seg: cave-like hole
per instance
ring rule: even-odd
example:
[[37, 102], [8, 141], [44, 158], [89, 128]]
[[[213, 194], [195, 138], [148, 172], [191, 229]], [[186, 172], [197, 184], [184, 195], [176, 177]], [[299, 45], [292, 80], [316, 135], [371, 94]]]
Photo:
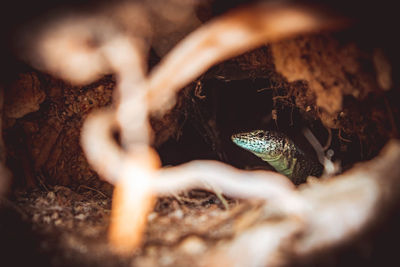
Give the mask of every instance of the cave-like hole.
[[169, 165], [176, 165], [196, 159], [210, 159], [222, 161], [242, 169], [259, 169], [274, 170], [270, 165], [253, 154], [238, 147], [231, 140], [231, 134], [259, 129], [271, 130], [284, 133], [289, 138], [303, 151], [312, 158], [317, 160], [316, 152], [304, 134], [304, 130], [308, 129], [315, 135], [322, 147], [326, 147], [323, 154], [330, 150], [332, 161], [339, 161], [342, 170], [348, 169], [355, 163], [368, 158], [363, 153], [363, 145], [360, 139], [355, 135], [346, 135], [338, 129], [330, 129], [324, 126], [318, 118], [311, 116], [305, 111], [300, 110], [295, 104], [295, 99], [284, 86], [289, 84], [278, 85], [273, 81], [266, 79], [248, 79], [227, 81], [218, 79], [210, 79], [202, 81], [200, 90], [192, 88], [182, 101], [189, 101], [182, 120], [180, 133], [177, 138], [171, 138], [158, 148], [164, 166]]

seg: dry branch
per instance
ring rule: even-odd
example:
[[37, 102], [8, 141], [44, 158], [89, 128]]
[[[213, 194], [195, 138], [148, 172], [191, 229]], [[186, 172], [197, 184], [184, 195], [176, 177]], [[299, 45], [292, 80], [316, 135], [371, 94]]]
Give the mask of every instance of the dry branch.
[[[297, 220], [294, 224], [288, 223], [275, 225], [271, 228], [260, 228], [265, 236], [273, 235], [271, 243], [266, 243], [260, 248], [267, 254], [275, 251], [284, 239], [301, 230], [308, 229], [302, 226], [304, 222], [319, 229], [321, 218], [317, 212], [331, 216], [338, 211], [333, 208], [326, 214], [323, 204], [315, 206], [312, 194], [304, 190], [299, 194], [284, 176], [269, 172], [254, 172], [240, 171], [224, 164], [210, 161], [198, 161], [167, 169], [159, 169], [159, 157], [149, 148], [150, 132], [148, 121], [148, 112], [163, 113], [170, 107], [178, 90], [215, 64], [266, 43], [302, 33], [307, 33], [340, 26], [342, 22], [317, 10], [306, 7], [283, 4], [259, 4], [236, 10], [220, 17], [198, 29], [181, 42], [155, 69], [146, 79], [144, 72], [144, 48], [140, 39], [126, 36], [101, 16], [90, 19], [70, 21], [45, 33], [38, 47], [41, 57], [39, 61], [48, 70], [74, 82], [87, 82], [110, 70], [117, 74], [117, 94], [119, 98], [115, 109], [95, 113], [87, 118], [82, 133], [82, 145], [89, 162], [102, 178], [116, 184], [110, 233], [110, 237], [114, 246], [124, 252], [130, 251], [139, 246], [146, 222], [147, 215], [152, 208], [156, 194], [163, 194], [195, 187], [216, 187], [228, 195], [245, 198], [259, 198], [268, 200], [269, 205], [274, 206], [284, 214]], [[88, 46], [88, 42], [100, 28], [108, 29], [95, 47]], [[254, 234], [242, 238], [238, 246], [234, 240], [233, 249], [253, 241], [254, 237], [261, 233], [257, 230]], [[123, 148], [119, 147], [113, 139], [113, 132], [117, 128], [121, 132]], [[328, 235], [329, 239], [311, 239], [308, 244], [309, 249], [319, 242], [331, 241], [333, 237]], [[348, 227], [352, 228], [364, 223], [370, 210], [368, 204], [365, 216]], [[346, 233], [347, 227], [343, 225], [341, 236]], [[367, 182], [367, 188], [373, 188], [373, 182]], [[265, 258], [261, 257], [257, 262], [264, 262]], [[342, 179], [332, 186], [339, 184]]]
[[323, 182], [301, 187], [298, 195], [310, 205], [304, 212], [300, 222], [297, 217], [289, 216], [277, 222], [273, 220], [249, 229], [239, 235], [218, 252], [210, 256], [207, 266], [218, 266], [222, 264], [233, 263], [243, 266], [277, 266], [286, 263], [295, 257], [303, 257], [310, 256], [313, 252], [328, 249], [356, 237], [366, 231], [366, 228], [385, 216], [385, 212], [396, 204], [399, 199], [398, 191], [400, 187], [400, 169], [398, 165], [400, 158], [400, 142], [396, 140], [390, 142], [374, 160], [360, 164], [351, 170], [341, 175]]
[[280, 4], [259, 4], [233, 11], [222, 16], [196, 30], [176, 46], [155, 69], [150, 75], [149, 104], [152, 112], [163, 112], [172, 106], [175, 92], [196, 78], [213, 65], [262, 45], [268, 42], [272, 42], [300, 34], [341, 27], [344, 21], [309, 7]]

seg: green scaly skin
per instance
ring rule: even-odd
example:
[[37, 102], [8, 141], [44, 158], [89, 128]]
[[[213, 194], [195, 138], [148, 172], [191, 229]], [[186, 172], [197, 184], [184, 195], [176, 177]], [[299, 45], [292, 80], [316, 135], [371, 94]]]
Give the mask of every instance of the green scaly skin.
[[294, 184], [300, 184], [306, 182], [307, 177], [310, 176], [320, 177], [323, 172], [323, 166], [317, 161], [308, 156], [293, 143], [288, 137], [281, 133], [263, 130], [254, 130], [254, 131], [242, 133], [234, 134], [231, 138], [234, 143], [240, 147], [246, 149], [270, 164], [273, 167], [280, 173], [290, 178]]

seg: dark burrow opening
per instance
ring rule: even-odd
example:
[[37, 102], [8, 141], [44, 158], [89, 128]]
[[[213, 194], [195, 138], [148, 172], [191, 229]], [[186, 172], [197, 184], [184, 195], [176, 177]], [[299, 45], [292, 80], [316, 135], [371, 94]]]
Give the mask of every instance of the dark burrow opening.
[[221, 161], [242, 169], [257, 169], [274, 170], [270, 165], [253, 154], [238, 147], [231, 140], [231, 134], [259, 129], [270, 130], [285, 133], [302, 150], [313, 158], [317, 159], [316, 151], [305, 136], [305, 130], [309, 129], [318, 140], [324, 149], [323, 153], [333, 155], [331, 160], [340, 162], [341, 170], [347, 170], [357, 162], [369, 159], [377, 152], [367, 154], [363, 150], [367, 144], [362, 142], [356, 135], [346, 134], [337, 129], [329, 129], [322, 124], [320, 120], [299, 109], [295, 104], [295, 98], [288, 94], [288, 83], [284, 81], [277, 82], [266, 78], [231, 80], [212, 79], [204, 80], [185, 95], [184, 101], [190, 101], [180, 124], [182, 129], [177, 137], [171, 138], [159, 147], [158, 151], [161, 157], [163, 165], [176, 165], [193, 160], [202, 159], [211, 159]]

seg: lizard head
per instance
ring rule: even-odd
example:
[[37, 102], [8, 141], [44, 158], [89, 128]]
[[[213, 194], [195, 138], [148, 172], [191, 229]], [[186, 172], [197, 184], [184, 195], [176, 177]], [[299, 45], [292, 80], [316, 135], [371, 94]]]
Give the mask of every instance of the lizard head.
[[265, 158], [275, 158], [281, 154], [281, 150], [280, 148], [284, 139], [282, 134], [276, 132], [264, 130], [252, 130], [254, 131], [238, 133], [231, 136], [232, 141], [237, 145], [242, 148], [251, 152], [260, 157]]

